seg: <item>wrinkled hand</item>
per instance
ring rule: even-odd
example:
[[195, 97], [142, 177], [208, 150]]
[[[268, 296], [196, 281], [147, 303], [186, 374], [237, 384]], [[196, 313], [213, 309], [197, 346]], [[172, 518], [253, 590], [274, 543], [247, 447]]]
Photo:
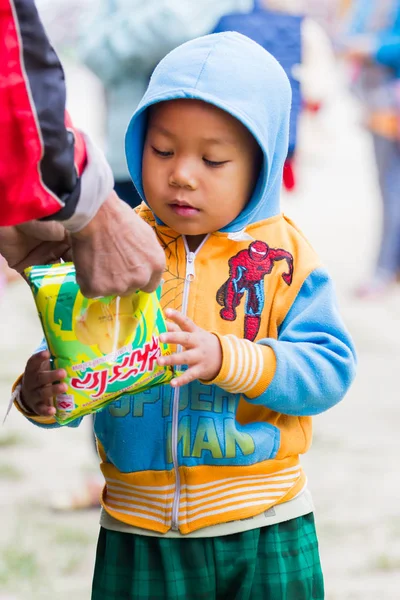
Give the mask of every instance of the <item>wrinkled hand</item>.
[[0, 227], [0, 252], [11, 267], [21, 273], [27, 266], [73, 260], [75, 264], [78, 282], [84, 295], [91, 297], [114, 295], [128, 295], [139, 289], [148, 292], [154, 291], [160, 283], [165, 263], [165, 256], [152, 228], [112, 192], [89, 224], [78, 233], [69, 234], [64, 228], [61, 222], [51, 221], [47, 222], [33, 221], [13, 227]]
[[53, 402], [53, 397], [66, 392], [68, 388], [66, 384], [60, 382], [68, 375], [64, 369], [51, 370], [50, 359], [50, 353], [47, 351], [43, 351], [34, 355], [28, 360], [23, 377], [21, 393], [21, 400], [24, 408], [30, 413], [38, 416], [51, 417], [55, 415], [56, 411]]
[[125, 203], [113, 192], [103, 204], [93, 219], [84, 229], [71, 235], [73, 259], [76, 269], [78, 282], [84, 296], [91, 297], [114, 295], [128, 295], [139, 289], [148, 292], [154, 291], [160, 283], [165, 263], [165, 255], [151, 227], [146, 223]]
[[158, 359], [158, 364], [161, 366], [169, 365], [173, 366], [184, 365], [188, 365], [188, 369], [171, 381], [171, 386], [176, 387], [180, 387], [198, 379], [209, 381], [213, 380], [218, 374], [221, 369], [222, 363], [222, 350], [218, 337], [213, 334], [206, 331], [195, 325], [190, 319], [179, 312], [168, 308], [165, 312], [167, 319], [168, 332], [160, 335], [160, 341], [164, 343], [175, 344], [183, 349], [169, 356], [163, 356]]
[[48, 222], [33, 221], [13, 227], [0, 227], [0, 253], [6, 260], [9, 266], [20, 273], [29, 266], [37, 264], [48, 264], [54, 262], [58, 262], [61, 258], [65, 260], [71, 260], [71, 255], [69, 254], [70, 246], [69, 235], [61, 224], [56, 222]]

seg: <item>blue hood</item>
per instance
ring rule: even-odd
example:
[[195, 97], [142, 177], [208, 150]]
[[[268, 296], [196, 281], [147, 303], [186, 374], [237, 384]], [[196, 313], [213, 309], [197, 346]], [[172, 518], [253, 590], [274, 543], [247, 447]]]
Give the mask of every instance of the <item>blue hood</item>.
[[128, 168], [136, 188], [144, 199], [142, 180], [142, 154], [147, 122], [147, 110], [149, 106], [164, 101], [176, 99], [197, 99], [214, 105], [226, 111], [243, 123], [257, 140], [263, 152], [264, 160], [259, 179], [252, 197], [244, 210], [224, 231], [233, 232], [242, 230], [249, 224], [279, 214], [283, 167], [288, 151], [288, 137], [291, 96], [291, 89], [287, 76], [277, 61], [259, 45], [243, 35], [232, 32], [227, 32], [201, 37], [181, 45], [166, 56], [155, 69], [146, 92], [131, 120], [126, 133], [125, 144]]

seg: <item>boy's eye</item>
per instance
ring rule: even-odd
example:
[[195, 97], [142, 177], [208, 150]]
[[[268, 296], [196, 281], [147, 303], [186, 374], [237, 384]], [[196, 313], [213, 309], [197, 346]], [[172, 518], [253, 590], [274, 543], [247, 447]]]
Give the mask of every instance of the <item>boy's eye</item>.
[[229, 162], [228, 160], [222, 161], [212, 161], [204, 157], [203, 156], [203, 160], [208, 166], [216, 168], [221, 166]]
[[152, 150], [153, 150], [155, 154], [161, 157], [169, 157], [173, 155], [174, 154], [170, 151], [164, 151], [160, 150], [153, 146], [152, 145]]

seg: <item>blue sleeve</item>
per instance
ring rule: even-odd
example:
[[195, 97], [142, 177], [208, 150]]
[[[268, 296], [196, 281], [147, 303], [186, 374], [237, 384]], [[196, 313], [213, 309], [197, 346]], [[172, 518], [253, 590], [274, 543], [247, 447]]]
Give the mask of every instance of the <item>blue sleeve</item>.
[[258, 398], [249, 400], [249, 402], [265, 405], [272, 410], [285, 414], [299, 416], [309, 416], [321, 413], [335, 405], [344, 397], [354, 378], [356, 367], [356, 356], [353, 343], [342, 321], [338, 309], [332, 282], [324, 269], [317, 269], [305, 281], [295, 301], [280, 328], [277, 341], [271, 338], [260, 340], [259, 343], [270, 346], [275, 352], [277, 363], [275, 375], [267, 390]]
[[400, 34], [389, 33], [378, 36], [378, 47], [375, 54], [375, 58], [377, 62], [388, 67], [390, 67], [396, 70], [400, 69]]
[[[28, 417], [26, 417], [30, 422], [37, 426], [41, 428], [50, 429], [54, 429], [62, 427], [59, 423], [46, 424], [40, 423]], [[38, 347], [33, 354], [36, 354], [43, 351], [48, 350], [48, 346], [45, 337], [43, 339]], [[80, 417], [71, 422], [67, 424], [67, 427], [76, 428], [79, 426], [83, 418], [84, 417]]]
[[208, 0], [183, 2], [179, 0], [132, 0], [126, 8], [100, 14], [86, 27], [83, 33], [80, 51], [82, 59], [85, 63], [104, 83], [109, 84], [136, 74], [150, 76], [157, 63], [174, 48], [193, 38], [210, 33], [223, 15], [236, 10], [246, 12], [252, 8], [254, 0]]

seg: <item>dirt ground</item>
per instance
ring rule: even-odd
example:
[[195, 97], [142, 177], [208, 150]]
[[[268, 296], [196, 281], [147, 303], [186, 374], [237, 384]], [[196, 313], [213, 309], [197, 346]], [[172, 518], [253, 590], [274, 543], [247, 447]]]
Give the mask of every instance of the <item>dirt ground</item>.
[[[339, 98], [329, 111], [312, 123], [307, 117], [303, 124], [303, 146], [299, 161], [300, 182], [297, 193], [284, 199], [284, 211], [298, 222], [322, 257], [335, 279], [342, 312], [355, 340], [359, 356], [358, 377], [346, 399], [337, 407], [315, 419], [314, 444], [304, 461], [315, 503], [328, 600], [397, 600], [400, 596], [400, 489], [398, 468], [400, 408], [397, 377], [400, 352], [400, 292], [396, 289], [389, 298], [379, 302], [361, 302], [353, 298], [352, 290], [372, 268], [380, 222], [378, 195], [369, 139], [357, 123], [357, 111], [346, 95]], [[96, 459], [92, 451], [88, 421], [77, 430], [43, 431], [27, 423], [14, 409], [0, 432], [0, 600], [88, 600], [98, 526], [97, 510], [73, 514], [56, 513], [50, 508], [58, 497], [80, 489], [84, 479], [96, 472]], [[8, 288], [0, 303], [0, 388], [2, 412], [6, 410], [12, 383], [41, 338], [40, 328], [30, 293], [22, 282]]]

